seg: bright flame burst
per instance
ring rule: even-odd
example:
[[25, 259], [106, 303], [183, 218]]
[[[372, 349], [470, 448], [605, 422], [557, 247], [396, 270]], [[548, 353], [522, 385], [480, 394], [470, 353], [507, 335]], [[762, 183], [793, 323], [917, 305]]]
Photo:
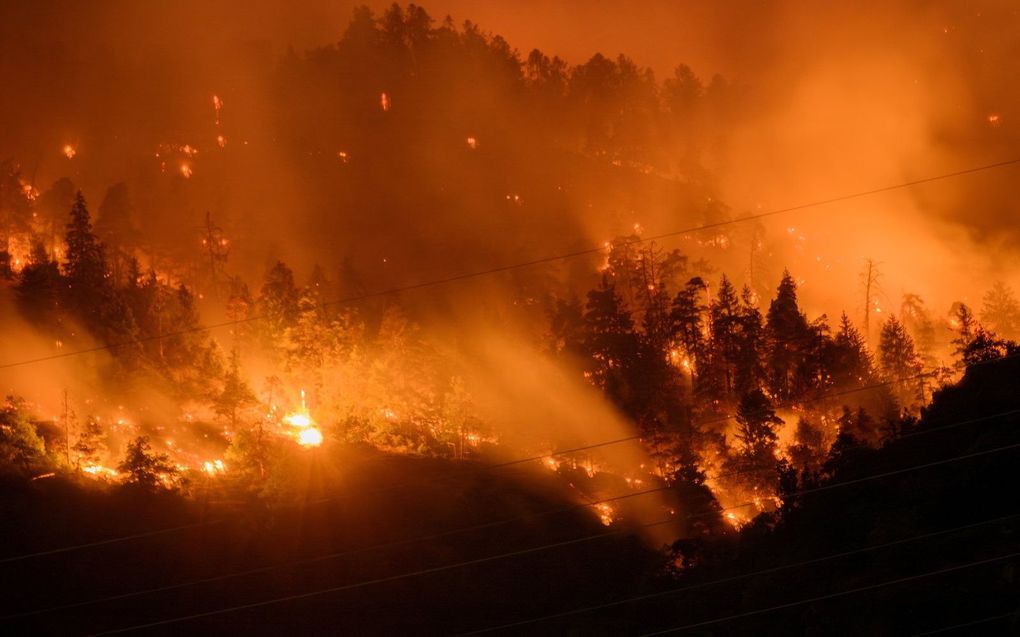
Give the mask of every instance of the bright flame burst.
[[207, 461], [203, 463], [203, 470], [210, 475], [216, 475], [225, 471], [225, 466], [222, 460], [217, 459], [213, 461]]
[[62, 151], [65, 157], [69, 159], [73, 159], [76, 156], [77, 152], [76, 148], [72, 144], [67, 144], [63, 147]]
[[301, 406], [298, 410], [287, 415], [283, 419], [284, 422], [298, 430], [295, 436], [296, 441], [301, 445], [307, 447], [316, 447], [321, 445], [323, 441], [323, 435], [316, 425], [314, 421], [310, 416], [305, 403], [305, 392], [301, 389]]
[[613, 524], [615, 517], [615, 511], [611, 505], [604, 503], [599, 503], [594, 505], [595, 508], [601, 523], [605, 526], [609, 526]]
[[117, 470], [98, 464], [88, 464], [81, 467], [82, 471], [98, 478], [107, 479], [115, 479], [119, 477], [119, 473]]
[[298, 443], [304, 446], [313, 447], [320, 446], [323, 441], [323, 436], [320, 430], [315, 427], [310, 427], [300, 430], [297, 439]]

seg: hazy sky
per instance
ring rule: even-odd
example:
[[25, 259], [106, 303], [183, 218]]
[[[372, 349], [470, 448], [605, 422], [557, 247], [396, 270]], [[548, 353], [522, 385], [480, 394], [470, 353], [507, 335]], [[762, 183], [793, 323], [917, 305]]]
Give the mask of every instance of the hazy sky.
[[[704, 79], [717, 72], [750, 89], [745, 118], [734, 123], [728, 145], [710, 167], [735, 211], [788, 206], [1009, 158], [1017, 149], [1020, 102], [1015, 80], [1020, 67], [1020, 31], [1015, 4], [1002, 1], [889, 3], [766, 1], [725, 2], [570, 0], [553, 1], [431, 0], [422, 4], [437, 21], [450, 13], [458, 25], [467, 19], [503, 36], [524, 55], [534, 46], [578, 64], [595, 52], [627, 54], [663, 79], [677, 63], [687, 63]], [[103, 50], [127, 60], [127, 96], [111, 95], [108, 104], [110, 135], [133, 122], [160, 122], [161, 112], [139, 113], [131, 100], [143, 100], [129, 73], [146, 73], [148, 59], [170, 60], [175, 74], [166, 80], [185, 87], [165, 109], [208, 109], [209, 86], [242, 93], [255, 64], [270, 64], [291, 45], [297, 52], [338, 41], [356, 3], [345, 0], [232, 2], [222, 1], [137, 2], [130, 0], [5, 2], [0, 7], [0, 68], [19, 89], [0, 94], [0, 111], [29, 117], [40, 112], [30, 97], [48, 84], [103, 74]], [[878, 257], [910, 281], [926, 281], [946, 270], [961, 272], [965, 280], [988, 267], [1007, 278], [1016, 276], [1012, 257], [1018, 234], [1013, 172], [999, 172], [811, 214], [812, 231], [834, 237], [849, 258]], [[100, 116], [73, 109], [51, 132], [12, 126], [10, 138], [24, 138], [18, 159], [33, 166], [32, 135], [41, 134], [55, 148], [77, 123]], [[47, 76], [54, 62], [79, 60], [65, 78]], [[897, 247], [907, 240], [927, 246], [906, 258]], [[648, 211], [643, 223], [670, 222], [663, 211]], [[846, 249], [847, 230], [854, 230], [859, 250]], [[128, 172], [122, 164], [104, 162], [110, 175]], [[379, 12], [390, 3], [367, 2]], [[232, 117], [244, 116], [235, 101]], [[795, 217], [778, 224], [801, 225]], [[90, 91], [87, 80], [74, 90]]]

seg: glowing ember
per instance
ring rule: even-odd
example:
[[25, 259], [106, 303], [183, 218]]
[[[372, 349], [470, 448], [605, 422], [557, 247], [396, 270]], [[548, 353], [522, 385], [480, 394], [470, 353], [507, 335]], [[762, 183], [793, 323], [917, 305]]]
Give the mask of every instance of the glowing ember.
[[474, 137], [467, 137], [466, 142], [468, 147], [473, 150], [477, 148], [477, 139]]
[[32, 184], [21, 181], [20, 184], [24, 195], [26, 199], [30, 201], [34, 201], [38, 198], [39, 194], [38, 190], [34, 188]]
[[381, 109], [385, 112], [389, 111], [391, 106], [391, 102], [389, 96], [384, 91], [380, 96], [380, 105]]
[[726, 522], [727, 522], [736, 529], [740, 529], [744, 525], [747, 523], [747, 519], [744, 518], [732, 512], [727, 512], [723, 515]]
[[185, 178], [190, 178], [193, 173], [192, 167], [186, 163], [182, 163], [180, 167], [180, 171], [181, 175]]
[[615, 517], [615, 512], [612, 506], [606, 503], [599, 503], [594, 505], [601, 523], [605, 526], [609, 526], [613, 524]]
[[76, 156], [77, 152], [75, 147], [69, 144], [68, 144], [63, 147], [62, 151], [66, 158], [72, 159]]
[[997, 114], [992, 114], [987, 117], [988, 123], [993, 126], [998, 126], [1001, 122], [1000, 116]]
[[347, 152], [345, 151], [338, 151], [337, 156], [340, 161], [345, 164], [349, 162], [349, 156]]
[[217, 136], [217, 143], [220, 148], [224, 148], [226, 145], [226, 141], [225, 137], [221, 134]]

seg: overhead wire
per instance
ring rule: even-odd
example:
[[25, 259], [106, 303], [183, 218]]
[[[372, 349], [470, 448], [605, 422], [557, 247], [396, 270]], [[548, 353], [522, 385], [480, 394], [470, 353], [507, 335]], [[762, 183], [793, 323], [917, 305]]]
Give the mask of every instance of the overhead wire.
[[[525, 554], [529, 554], [607, 537], [632, 533], [637, 529], [679, 522], [676, 516], [664, 520], [607, 533], [602, 533], [506, 553], [454, 563], [337, 586], [319, 589], [299, 594], [285, 596], [193, 614], [179, 616], [96, 634], [110, 634], [159, 626], [210, 616], [343, 591], [475, 565]], [[1020, 448], [1020, 442], [934, 461], [797, 491], [787, 494], [788, 498], [799, 497], [916, 471]], [[747, 504], [725, 509], [739, 508]]]
[[[649, 242], [755, 220], [912, 187], [999, 168], [1020, 164], [1019, 157], [881, 187], [860, 191], [735, 218], [637, 238], [637, 242]], [[314, 307], [323, 308], [338, 305], [345, 305], [410, 291], [439, 286], [486, 276], [604, 252], [604, 246], [593, 247], [454, 275], [318, 303]], [[253, 315], [247, 317], [141, 337], [116, 343], [102, 345], [0, 364], [0, 370], [7, 369], [86, 354], [136, 345], [142, 343], [234, 326], [267, 319], [266, 315]]]

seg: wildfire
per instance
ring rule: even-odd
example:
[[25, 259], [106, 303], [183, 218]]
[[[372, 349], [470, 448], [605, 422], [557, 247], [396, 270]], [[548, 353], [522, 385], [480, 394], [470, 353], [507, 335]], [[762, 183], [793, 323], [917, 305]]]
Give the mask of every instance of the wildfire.
[[25, 197], [30, 201], [34, 201], [38, 198], [39, 194], [38, 190], [31, 184], [23, 181], [20, 181], [20, 185]]
[[82, 466], [81, 470], [85, 473], [97, 478], [107, 480], [116, 479], [120, 476], [117, 470], [98, 464], [88, 464]]
[[222, 100], [217, 95], [213, 95], [212, 100], [215, 111], [215, 122], [218, 127], [220, 124], [220, 112], [222, 108], [223, 104]]
[[732, 512], [728, 512], [724, 514], [724, 519], [735, 528], [740, 529], [747, 521]]
[[316, 447], [321, 445], [323, 441], [323, 436], [320, 430], [315, 427], [309, 427], [301, 430], [298, 434], [297, 440], [300, 445], [310, 447]]
[[305, 392], [301, 390], [301, 407], [296, 411], [286, 415], [282, 420], [287, 424], [297, 429], [295, 436], [298, 444], [307, 447], [316, 447], [321, 445], [323, 441], [323, 435], [310, 415], [305, 404]]
[[594, 505], [595, 508], [600, 521], [604, 526], [608, 526], [612, 525], [615, 519], [615, 512], [612, 506], [606, 503], [599, 503]]
[[669, 362], [675, 366], [682, 367], [685, 371], [689, 372], [692, 370], [692, 366], [690, 358], [684, 355], [681, 349], [677, 347], [674, 347], [669, 350], [668, 357]]
[[77, 152], [76, 148], [70, 144], [66, 144], [62, 149], [63, 155], [68, 159], [72, 159], [76, 156]]
[[283, 421], [292, 426], [304, 429], [312, 426], [313, 422], [307, 414], [303, 413], [293, 413], [284, 417]]
[[225, 466], [222, 460], [217, 459], [212, 461], [207, 461], [203, 463], [203, 469], [207, 474], [211, 475], [222, 474], [225, 470]]

